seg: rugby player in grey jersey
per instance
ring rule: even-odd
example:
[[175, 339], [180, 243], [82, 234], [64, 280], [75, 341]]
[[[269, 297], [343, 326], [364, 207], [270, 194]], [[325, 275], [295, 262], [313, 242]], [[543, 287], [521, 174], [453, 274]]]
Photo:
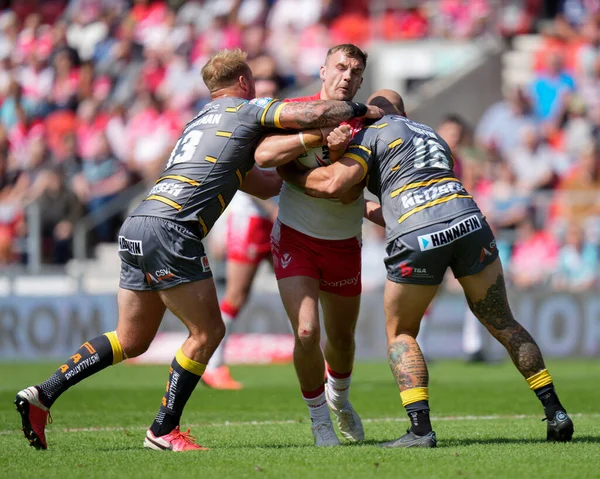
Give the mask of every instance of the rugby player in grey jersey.
[[144, 446], [151, 449], [181, 451], [203, 449], [188, 432], [181, 431], [179, 424], [183, 409], [225, 332], [210, 268], [201, 240], [207, 235], [238, 189], [263, 198], [274, 196], [279, 192], [281, 181], [275, 172], [266, 172], [254, 167], [254, 153], [259, 141], [269, 128], [297, 129], [333, 126], [357, 116], [380, 118], [383, 112], [377, 107], [343, 101], [318, 101], [303, 103], [285, 103], [269, 98], [255, 99], [254, 79], [243, 52], [235, 50], [216, 53], [201, 70], [203, 78], [213, 98], [184, 129], [167, 162], [165, 170], [145, 199], [124, 222], [119, 234], [118, 243], [121, 262], [121, 276], [118, 296], [119, 316], [116, 330], [89, 340], [45, 382], [22, 390], [16, 396], [15, 403], [21, 416], [24, 432], [31, 445], [39, 449], [46, 449], [45, 427], [50, 408], [59, 396], [73, 385], [110, 365], [143, 354], [155, 336], [166, 309], [170, 309], [188, 328], [189, 336], [174, 358], [160, 409], [144, 440]]
[[492, 231], [473, 199], [453, 173], [453, 157], [448, 145], [431, 127], [408, 120], [401, 96], [390, 90], [381, 90], [372, 95], [368, 102], [383, 108], [387, 115], [366, 127], [353, 138], [341, 159], [330, 166], [318, 168], [305, 173], [295, 171], [288, 166], [279, 169], [281, 176], [306, 190], [307, 194], [320, 197], [339, 197], [357, 185], [364, 184], [379, 198], [381, 205], [371, 201], [366, 205], [365, 216], [386, 228], [387, 256], [385, 263], [388, 271], [384, 299], [389, 363], [400, 391], [401, 399], [411, 421], [411, 428], [397, 440], [381, 444], [385, 447], [436, 447], [436, 437], [430, 424], [428, 398], [428, 370], [416, 339], [422, 317], [437, 291], [449, 266], [463, 288], [471, 310], [492, 335], [504, 346], [518, 369], [542, 403], [547, 421], [547, 440], [570, 441], [573, 434], [573, 424], [559, 400], [539, 349], [531, 335], [514, 319], [507, 298], [502, 268]]

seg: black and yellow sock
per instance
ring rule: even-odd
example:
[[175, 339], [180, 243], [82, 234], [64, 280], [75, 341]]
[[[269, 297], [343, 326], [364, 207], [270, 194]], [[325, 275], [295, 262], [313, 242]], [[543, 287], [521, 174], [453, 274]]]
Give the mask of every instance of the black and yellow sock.
[[97, 337], [83, 344], [76, 353], [72, 356], [48, 379], [37, 387], [42, 402], [46, 407], [50, 408], [59, 396], [72, 386], [107, 367], [121, 362], [125, 357], [115, 331]]
[[402, 403], [405, 408], [411, 422], [411, 426], [410, 431], [420, 436], [424, 436], [432, 431], [432, 428], [430, 420], [430, 410], [428, 402], [428, 387], [422, 388], [412, 388], [401, 392], [400, 395]]
[[536, 394], [543, 406], [545, 414], [548, 420], [552, 420], [557, 411], [566, 411], [562, 405], [555, 391], [552, 378], [547, 369], [545, 369], [526, 379], [530, 387]]
[[166, 391], [163, 397], [160, 409], [150, 429], [156, 437], [170, 433], [175, 427], [179, 425], [183, 409], [200, 379], [206, 368], [206, 365], [194, 361], [186, 357], [181, 348], [177, 353], [170, 367], [170, 375], [166, 387]]

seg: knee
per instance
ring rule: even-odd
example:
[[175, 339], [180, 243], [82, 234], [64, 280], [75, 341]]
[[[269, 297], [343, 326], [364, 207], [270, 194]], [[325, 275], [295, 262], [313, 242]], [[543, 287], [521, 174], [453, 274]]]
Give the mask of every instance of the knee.
[[309, 350], [320, 346], [320, 331], [318, 325], [314, 326], [311, 325], [307, 326], [303, 326], [299, 327], [296, 336], [296, 345], [305, 350]]
[[118, 336], [121, 347], [127, 359], [128, 358], [134, 358], [141, 355], [147, 351], [150, 345], [152, 340], [145, 340], [144, 338], [134, 337], [123, 335], [124, 337]]
[[388, 328], [387, 332], [387, 336], [388, 344], [392, 343], [398, 340], [403, 336], [407, 336], [411, 338], [416, 340], [419, 332], [419, 325], [415, 325], [411, 327], [402, 327]]

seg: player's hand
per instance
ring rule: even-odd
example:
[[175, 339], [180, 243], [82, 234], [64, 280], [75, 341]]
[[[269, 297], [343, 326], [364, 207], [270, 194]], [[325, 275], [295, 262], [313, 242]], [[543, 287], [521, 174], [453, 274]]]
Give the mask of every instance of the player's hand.
[[330, 132], [327, 138], [327, 145], [330, 150], [341, 150], [345, 149], [352, 136], [352, 128], [348, 125], [341, 125]]
[[374, 119], [378, 119], [384, 116], [384, 111], [380, 108], [376, 106], [372, 105], [367, 105], [368, 110], [364, 117], [365, 118]]

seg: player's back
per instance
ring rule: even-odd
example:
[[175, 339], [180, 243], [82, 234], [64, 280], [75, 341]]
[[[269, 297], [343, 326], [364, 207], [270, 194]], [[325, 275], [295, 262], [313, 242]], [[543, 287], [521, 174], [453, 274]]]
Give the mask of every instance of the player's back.
[[396, 237], [427, 225], [433, 224], [472, 211], [478, 211], [477, 206], [470, 195], [453, 173], [453, 156], [446, 142], [429, 126], [412, 121], [400, 115], [388, 115], [363, 130], [349, 148], [348, 152], [358, 152], [358, 144], [372, 151], [372, 158], [367, 183], [368, 189], [379, 197], [383, 208], [388, 241]]
[[187, 124], [168, 161], [165, 170], [145, 199], [130, 216], [154, 216], [185, 223], [198, 230], [201, 237], [205, 236], [230, 202], [254, 163], [254, 152], [259, 141], [264, 132], [260, 118], [264, 118], [261, 102], [269, 99], [261, 99], [250, 102], [241, 98], [222, 97], [206, 105], [193, 120]]

